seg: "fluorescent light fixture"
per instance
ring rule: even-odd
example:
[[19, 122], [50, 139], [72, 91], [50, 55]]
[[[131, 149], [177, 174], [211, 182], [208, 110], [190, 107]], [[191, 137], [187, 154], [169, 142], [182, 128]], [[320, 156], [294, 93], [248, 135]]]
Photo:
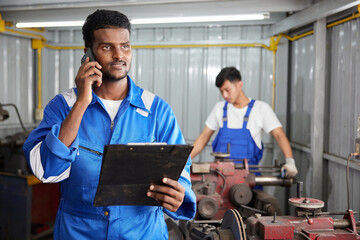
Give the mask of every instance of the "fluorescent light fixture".
[[208, 22], [212, 22], [235, 21], [258, 20], [268, 19], [270, 14], [268, 13], [249, 13], [247, 14], [228, 15], [206, 16], [197, 16], [192, 17], [190, 16], [184, 17], [180, 17], [158, 18], [144, 18], [132, 19], [131, 22], [133, 24], [154, 24], [177, 23], [189, 23]]
[[45, 27], [69, 27], [82, 26], [84, 23], [84, 21], [60, 21], [58, 22], [20, 22], [16, 24], [16, 27], [19, 28], [28, 28]]
[[[138, 24], [157, 24], [180, 23], [188, 23], [211, 22], [237, 21], [258, 20], [268, 19], [271, 13], [243, 13], [245, 14], [229, 15], [203, 16], [195, 16], [179, 17], [157, 18], [136, 18], [131, 20], [131, 24], [137, 25]], [[20, 22], [16, 24], [16, 28], [22, 28], [43, 27], [73, 27], [82, 26], [84, 23], [84, 21], [61, 21], [57, 22]]]

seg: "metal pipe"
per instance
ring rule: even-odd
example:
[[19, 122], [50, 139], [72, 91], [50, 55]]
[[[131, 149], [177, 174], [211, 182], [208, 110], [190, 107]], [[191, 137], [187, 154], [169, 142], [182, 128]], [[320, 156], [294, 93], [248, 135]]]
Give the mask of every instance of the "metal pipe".
[[84, 46], [57, 46], [48, 44], [44, 44], [44, 47], [51, 49], [58, 50], [83, 50], [84, 48]]
[[282, 170], [279, 169], [271, 170], [262, 170], [256, 169], [258, 170], [255, 169], [253, 170], [249, 170], [250, 173], [260, 172], [261, 173], [278, 173]]
[[197, 224], [221, 224], [222, 220], [222, 219], [220, 220], [193, 220], [192, 223]]
[[[303, 33], [299, 35], [291, 36], [284, 34], [279, 34], [276, 39], [275, 44], [276, 45], [278, 45], [279, 42], [282, 37], [284, 37], [288, 39], [290, 41], [295, 41], [297, 40], [313, 34], [314, 32], [314, 30], [310, 30], [310, 31]], [[360, 17], [360, 3], [358, 6], [358, 11], [357, 13], [353, 13], [352, 16], [345, 18], [329, 24], [327, 24], [326, 28], [331, 28], [338, 25], [355, 19]]]
[[250, 210], [255, 212], [260, 213], [266, 216], [270, 214], [266, 212], [258, 209], [254, 208], [244, 205], [240, 204], [240, 207]]
[[215, 169], [211, 169], [211, 171], [213, 171], [217, 173], [217, 174], [223, 178], [223, 183], [222, 188], [220, 192], [220, 196], [226, 188], [226, 177], [219, 171]]
[[[275, 96], [276, 80], [276, 53], [277, 51], [276, 46], [274, 50], [272, 50], [273, 56], [272, 74], [273, 75], [272, 78], [272, 108], [275, 112]], [[273, 38], [272, 39], [273, 41]]]
[[256, 175], [255, 180], [256, 185], [265, 186], [291, 186], [294, 182], [293, 178], [282, 178], [270, 176], [257, 176]]
[[334, 228], [339, 229], [343, 229], [352, 227], [351, 226], [350, 221], [346, 219], [334, 219]]
[[[255, 165], [248, 165], [249, 168], [267, 168], [280, 169], [280, 167], [273, 166], [269, 166]], [[243, 165], [242, 163], [241, 165]]]
[[299, 181], [297, 183], [297, 198], [302, 198], [303, 184], [303, 182]]
[[136, 45], [132, 46], [132, 48], [137, 49], [145, 49], [164, 48], [199, 48], [218, 47], [255, 47], [264, 48], [268, 50], [271, 50], [270, 47], [264, 44], [258, 43], [254, 43], [250, 44], [193, 44], [179, 45], [173, 44], [175, 45]]
[[31, 37], [29, 38], [36, 39], [40, 39], [44, 41], [46, 40], [42, 35], [36, 34], [25, 32], [23, 32], [19, 30], [9, 28], [5, 28], [5, 31], [8, 32], [12, 33], [17, 35]]
[[[315, 213], [315, 215], [345, 215], [349, 213], [347, 212], [322, 212], [318, 213]], [[357, 212], [353, 212], [355, 216], [357, 213]]]
[[42, 71], [41, 73], [42, 69], [41, 67], [42, 61], [42, 49], [40, 48], [37, 49], [38, 56], [37, 63], [38, 81], [38, 107], [36, 108], [41, 109], [42, 109]]

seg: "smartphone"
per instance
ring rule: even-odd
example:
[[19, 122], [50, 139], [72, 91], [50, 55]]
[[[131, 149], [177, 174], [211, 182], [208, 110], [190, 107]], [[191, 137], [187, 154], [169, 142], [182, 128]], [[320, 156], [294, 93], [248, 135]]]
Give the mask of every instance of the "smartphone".
[[90, 59], [90, 61], [96, 61], [91, 48], [88, 48], [85, 54], [82, 58], [81, 60], [81, 64], [83, 64], [88, 56]]

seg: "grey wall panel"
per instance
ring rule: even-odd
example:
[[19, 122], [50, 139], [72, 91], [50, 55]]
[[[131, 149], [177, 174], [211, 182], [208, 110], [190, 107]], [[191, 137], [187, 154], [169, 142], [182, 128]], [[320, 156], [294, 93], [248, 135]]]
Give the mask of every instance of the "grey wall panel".
[[169, 88], [168, 87], [169, 95], [167, 100], [172, 107], [181, 129], [185, 129], [186, 124], [185, 119], [185, 115], [188, 113], [185, 113], [188, 101], [186, 84], [187, 72], [188, 72], [187, 67], [187, 59], [186, 55], [187, 50], [181, 49], [172, 49], [171, 52], [169, 72], [169, 80], [168, 78]]
[[[31, 39], [5, 35], [0, 34], [0, 102], [4, 104], [9, 103], [16, 105], [20, 113], [21, 118], [24, 123], [32, 122], [34, 110], [34, 104], [33, 59], [33, 51], [31, 48]], [[13, 134], [18, 131], [22, 131], [20, 126], [18, 117], [14, 108], [9, 106], [3, 108], [9, 112], [10, 118], [0, 123], [0, 138]], [[29, 123], [25, 125], [29, 128]]]
[[[75, 86], [75, 77], [80, 66], [80, 61], [83, 54], [83, 50], [57, 50], [46, 48], [44, 48], [42, 58], [42, 72], [43, 76], [42, 80], [43, 94], [43, 107], [57, 94], [65, 91], [70, 88]], [[55, 45], [58, 44], [73, 46], [79, 46], [83, 45], [81, 30], [63, 30], [61, 31], [51, 31], [51, 44]]]
[[203, 89], [205, 82], [200, 80], [204, 78], [205, 73], [204, 68], [205, 64], [203, 61], [205, 54], [205, 50], [198, 48], [196, 49], [189, 49], [189, 57], [188, 82], [188, 98], [189, 96], [187, 114], [188, 129], [182, 133], [187, 137], [189, 141], [194, 141], [198, 137], [202, 130], [204, 126], [206, 110], [208, 108], [205, 108], [207, 102], [205, 98], [205, 93], [201, 91], [200, 93], [198, 89]]
[[329, 132], [329, 146], [326, 146], [329, 153], [343, 157], [347, 157], [349, 153], [354, 151], [356, 145], [354, 145], [356, 134], [357, 119], [360, 115], [360, 99], [359, 95], [360, 83], [360, 32], [360, 20], [358, 19], [340, 25], [333, 28], [329, 31], [331, 51], [331, 72], [330, 99]]
[[[329, 30], [329, 51], [331, 51], [331, 56], [330, 63], [331, 69], [329, 69], [330, 75], [329, 119], [328, 130], [329, 134], [328, 145], [324, 147], [329, 153], [346, 159], [350, 153], [355, 151], [355, 141], [356, 135], [357, 119], [360, 115], [360, 98], [358, 89], [360, 89], [360, 36], [359, 32], [360, 28], [360, 20], [359, 19], [341, 24]], [[328, 166], [328, 177], [330, 184], [328, 188], [329, 194], [327, 201], [329, 211], [343, 211], [347, 209], [346, 173], [346, 167], [337, 163], [329, 161]], [[360, 191], [358, 191], [358, 184], [360, 180], [360, 172], [354, 169], [350, 169], [351, 208], [355, 211], [360, 211]]]
[[[336, 163], [329, 162], [328, 170], [329, 170], [328, 178], [329, 178], [328, 182], [330, 191], [329, 194], [328, 199], [326, 203], [328, 211], [333, 211], [331, 212], [340, 211], [344, 211], [348, 209], [347, 196], [346, 168], [347, 167]], [[358, 189], [358, 185], [360, 181], [360, 172], [350, 168], [349, 174], [350, 190], [350, 199], [351, 209], [357, 212], [360, 212], [360, 192]]]
[[58, 93], [60, 92], [59, 86], [60, 84], [60, 52], [55, 50], [45, 48], [45, 49], [42, 50], [43, 54], [42, 55], [42, 107], [45, 108], [46, 104]]
[[291, 128], [290, 131], [290, 140], [299, 143], [303, 145], [310, 146], [311, 119], [313, 100], [313, 87], [314, 75], [313, 71], [314, 67], [314, 36], [312, 35], [293, 42], [291, 43], [291, 68], [290, 66], [291, 91], [290, 104], [291, 102], [290, 123]]

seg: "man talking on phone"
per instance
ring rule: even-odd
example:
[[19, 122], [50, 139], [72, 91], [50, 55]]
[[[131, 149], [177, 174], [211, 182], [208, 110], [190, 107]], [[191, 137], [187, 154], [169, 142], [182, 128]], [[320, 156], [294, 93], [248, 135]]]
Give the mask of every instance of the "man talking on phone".
[[166, 178], [163, 179], [164, 185], [151, 185], [145, 197], [150, 197], [160, 202], [162, 206], [118, 206], [94, 207], [93, 203], [99, 179], [104, 145], [111, 144], [124, 144], [138, 142], [165, 142], [169, 144], [184, 144], [185, 142], [171, 107], [163, 100], [154, 94], [135, 85], [133, 81], [128, 75], [131, 63], [132, 53], [130, 38], [131, 25], [128, 18], [122, 13], [106, 10], [98, 10], [88, 16], [82, 28], [86, 51], [92, 51], [94, 59], [87, 57], [79, 69], [75, 79], [76, 87], [56, 96], [49, 102], [44, 111], [44, 118], [40, 124], [30, 135], [24, 145], [24, 151], [29, 164], [35, 176], [43, 182], [61, 182], [61, 197], [54, 230], [54, 239], [64, 240], [77, 239], [168, 239], [168, 234], [163, 212], [173, 218], [188, 220], [194, 217], [196, 210], [196, 198], [192, 191], [189, 172], [191, 163], [189, 159], [178, 181]]

